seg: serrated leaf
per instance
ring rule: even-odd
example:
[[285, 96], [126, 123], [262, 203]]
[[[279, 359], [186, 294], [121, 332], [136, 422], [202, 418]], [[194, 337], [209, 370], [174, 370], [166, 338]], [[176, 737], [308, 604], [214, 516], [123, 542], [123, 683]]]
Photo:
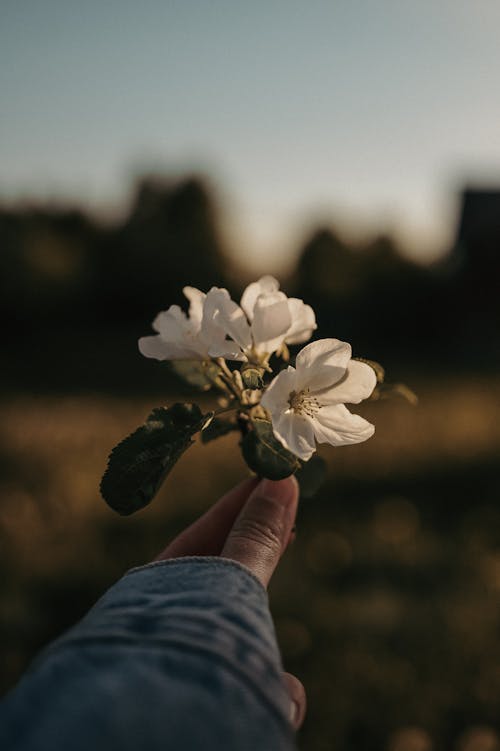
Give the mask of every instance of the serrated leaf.
[[241, 448], [243, 456], [249, 467], [260, 476], [272, 480], [280, 480], [291, 475], [301, 466], [297, 457], [282, 446], [273, 433], [271, 422], [265, 419], [255, 418], [250, 421], [250, 431], [244, 436], [241, 442]]
[[206, 428], [203, 429], [201, 433], [201, 439], [203, 443], [207, 443], [225, 435], [230, 432], [239, 430], [238, 425], [234, 422], [226, 419], [218, 418], [213, 418], [209, 423]]
[[299, 483], [300, 489], [300, 497], [306, 499], [313, 497], [319, 490], [326, 480], [327, 472], [327, 465], [323, 458], [316, 454], [310, 460], [303, 462], [301, 467], [296, 473], [296, 477]]
[[110, 507], [122, 515], [128, 515], [148, 505], [156, 494], [162, 483], [184, 451], [193, 443], [192, 436], [203, 427], [210, 415], [204, 415], [197, 405], [177, 403], [170, 407], [155, 408], [148, 417], [145, 423], [116, 446], [109, 456], [107, 468], [101, 481], [100, 490], [103, 497]]
[[218, 383], [219, 375], [219, 367], [214, 363], [209, 361], [187, 360], [174, 360], [168, 362], [169, 368], [176, 376], [189, 385], [199, 390], [204, 391], [208, 390]]

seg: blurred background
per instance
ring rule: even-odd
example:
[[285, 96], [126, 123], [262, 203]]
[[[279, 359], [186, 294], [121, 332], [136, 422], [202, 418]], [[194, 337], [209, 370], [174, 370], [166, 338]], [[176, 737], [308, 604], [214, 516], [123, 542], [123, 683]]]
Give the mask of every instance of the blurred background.
[[416, 409], [400, 399], [369, 403], [359, 410], [377, 425], [375, 437], [364, 445], [321, 451], [329, 466], [328, 483], [316, 498], [301, 504], [297, 537], [271, 587], [271, 602], [286, 667], [302, 679], [309, 695], [309, 713], [299, 741], [306, 751], [437, 751], [494, 751], [500, 749], [500, 519], [498, 461], [500, 446], [500, 88], [500, 6], [492, 1], [352, 2], [181, 2], [5, 1], [0, 4], [0, 308], [3, 320], [1, 385], [0, 466], [2, 690], [13, 685], [40, 647], [74, 622], [122, 572], [153, 557], [165, 542], [247, 472], [233, 436], [189, 450], [150, 508], [131, 518], [117, 518], [99, 497], [98, 486], [111, 447], [142, 422], [151, 409], [187, 395], [160, 364], [140, 358], [136, 343], [158, 311], [182, 300], [182, 286], [227, 286], [235, 296], [261, 273], [275, 273], [288, 293], [314, 306], [321, 335], [350, 340], [355, 354], [383, 362], [389, 381], [406, 382], [421, 398]]

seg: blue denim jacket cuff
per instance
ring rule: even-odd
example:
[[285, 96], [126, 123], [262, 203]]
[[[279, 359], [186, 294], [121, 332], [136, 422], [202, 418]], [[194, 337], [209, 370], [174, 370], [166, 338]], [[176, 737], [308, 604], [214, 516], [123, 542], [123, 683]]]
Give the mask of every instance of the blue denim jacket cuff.
[[289, 699], [283, 683], [281, 659], [269, 610], [267, 593], [261, 583], [247, 568], [232, 560], [216, 557], [187, 557], [151, 563], [131, 570], [108, 590], [80, 622], [46, 650], [44, 657], [53, 650], [77, 645], [108, 644], [110, 649], [114, 646], [154, 649], [159, 651], [174, 650], [178, 653], [195, 654], [214, 663], [217, 668], [231, 671], [288, 723]]

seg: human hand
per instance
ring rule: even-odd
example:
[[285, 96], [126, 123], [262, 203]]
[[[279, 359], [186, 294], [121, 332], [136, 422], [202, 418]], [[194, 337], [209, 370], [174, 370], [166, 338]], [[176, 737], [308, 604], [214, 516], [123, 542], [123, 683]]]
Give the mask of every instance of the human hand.
[[[293, 535], [299, 492], [297, 481], [292, 477], [277, 481], [250, 479], [243, 481], [227, 493], [196, 521], [177, 536], [160, 554], [156, 560], [165, 560], [187, 556], [221, 556], [238, 562], [250, 570], [266, 587]], [[290, 717], [293, 726], [296, 730], [303, 724], [306, 708], [306, 696], [302, 683], [290, 673], [284, 673], [284, 679], [290, 695], [291, 703]]]

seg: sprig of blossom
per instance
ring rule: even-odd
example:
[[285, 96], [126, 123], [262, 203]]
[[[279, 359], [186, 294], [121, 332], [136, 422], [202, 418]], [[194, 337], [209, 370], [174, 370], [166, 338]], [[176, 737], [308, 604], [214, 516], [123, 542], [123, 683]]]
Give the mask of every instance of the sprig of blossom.
[[[353, 359], [350, 344], [333, 338], [317, 340], [303, 347], [291, 361], [288, 347], [307, 343], [317, 327], [313, 309], [298, 298], [289, 298], [279, 287], [278, 281], [270, 276], [264, 276], [246, 287], [239, 303], [232, 300], [227, 289], [213, 287], [206, 293], [192, 287], [182, 290], [189, 303], [188, 313], [175, 305], [158, 314], [152, 324], [156, 334], [139, 339], [139, 350], [145, 357], [171, 362], [174, 370], [190, 384], [217, 390], [219, 409], [205, 414], [194, 404], [179, 404], [154, 410], [147, 422], [113, 451], [101, 487], [105, 499], [121, 513], [130, 513], [150, 501], [166, 475], [186, 448], [191, 444], [193, 435], [200, 430], [204, 442], [234, 430], [240, 432], [242, 453], [250, 468], [262, 476], [276, 480], [302, 470], [304, 463], [310, 463], [319, 442], [337, 447], [364, 441], [373, 435], [375, 427], [361, 416], [350, 412], [346, 406], [380, 396], [383, 369], [378, 364]], [[129, 483], [133, 485], [130, 501], [123, 501]]]
[[222, 358], [259, 364], [267, 364], [269, 357], [286, 344], [297, 344], [308, 340], [316, 328], [314, 310], [297, 298], [289, 298], [279, 290], [279, 282], [271, 276], [265, 276], [250, 285], [244, 291], [239, 305], [232, 300], [227, 289], [214, 287], [206, 294], [192, 287], [185, 287], [183, 291], [190, 303], [188, 316], [176, 304], [158, 315], [153, 322], [153, 328], [158, 332], [156, 336], [142, 337], [139, 341], [139, 349], [144, 356], [160, 360]]

